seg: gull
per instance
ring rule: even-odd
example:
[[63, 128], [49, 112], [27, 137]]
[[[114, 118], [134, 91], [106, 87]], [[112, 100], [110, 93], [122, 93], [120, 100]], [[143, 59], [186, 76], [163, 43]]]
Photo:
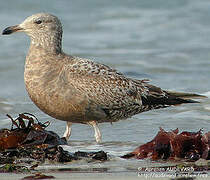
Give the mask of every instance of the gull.
[[119, 120], [128, 118], [136, 114], [154, 109], [163, 108], [173, 105], [178, 105], [184, 103], [191, 103], [198, 102], [190, 98], [202, 98], [203, 96], [195, 94], [168, 91], [152, 85], [146, 80], [133, 79], [125, 76], [116, 70], [106, 65], [95, 62], [90, 60], [69, 55], [63, 52], [62, 47], [62, 25], [60, 21], [56, 16], [46, 13], [38, 13], [26, 18], [21, 24], [8, 27], [3, 31], [2, 35], [8, 35], [17, 32], [25, 32], [31, 39], [29, 51], [26, 57], [24, 75], [25, 86], [29, 96], [38, 108], [55, 119], [67, 121], [66, 130], [63, 136], [68, 140], [71, 134], [71, 127], [72, 123], [77, 123], [88, 124], [94, 128], [96, 142], [101, 142], [101, 134], [97, 123], [110, 122], [115, 122]]

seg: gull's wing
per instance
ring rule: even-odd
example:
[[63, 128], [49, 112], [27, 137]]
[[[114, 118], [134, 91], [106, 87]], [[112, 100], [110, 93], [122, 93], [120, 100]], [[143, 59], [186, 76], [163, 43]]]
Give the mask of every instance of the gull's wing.
[[94, 106], [100, 107], [106, 114], [108, 116], [112, 119], [119, 119], [129, 117], [139, 112], [142, 104], [142, 96], [147, 93], [147, 89], [140, 81], [136, 82], [129, 78], [127, 78], [122, 74], [111, 68], [105, 65], [101, 64], [88, 60], [74, 57], [71, 63], [67, 63], [64, 67], [64, 71], [69, 73], [66, 75], [68, 83], [75, 88], [77, 92], [79, 92], [87, 98], [90, 104]]

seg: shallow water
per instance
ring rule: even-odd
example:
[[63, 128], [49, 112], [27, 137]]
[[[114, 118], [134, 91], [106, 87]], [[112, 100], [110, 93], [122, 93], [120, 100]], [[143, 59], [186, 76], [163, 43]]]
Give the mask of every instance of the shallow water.
[[[171, 1], [155, 0], [129, 0], [103, 1], [91, 0], [63, 1], [41, 0], [33, 1], [23, 0], [17, 3], [0, 0], [0, 28], [1, 32], [7, 26], [18, 24], [28, 16], [35, 13], [42, 12], [49, 12], [58, 16], [62, 20], [64, 32], [63, 47], [65, 52], [82, 57], [90, 58], [113, 67], [127, 75], [134, 78], [146, 78], [151, 79], [151, 83], [166, 89], [188, 92], [194, 92], [208, 95], [210, 98], [210, 82], [209, 78], [210, 60], [210, 27], [209, 18], [210, 0], [199, 1], [195, 0], [175, 0]], [[150, 165], [151, 162], [135, 160], [125, 161], [117, 157], [131, 151], [139, 145], [152, 139], [161, 127], [167, 130], [178, 128], [181, 130], [196, 131], [203, 127], [204, 132], [210, 131], [209, 121], [210, 107], [210, 99], [205, 99], [199, 104], [190, 104], [152, 111], [140, 114], [126, 120], [117, 122], [112, 125], [107, 123], [100, 124], [100, 128], [103, 136], [103, 143], [99, 145], [95, 144], [92, 128], [85, 125], [75, 124], [73, 127], [69, 150], [103, 150], [109, 153], [114, 159], [104, 165], [117, 169], [126, 170], [128, 166], [136, 169], [140, 166]], [[8, 113], [14, 117], [19, 113], [24, 112], [29, 112], [35, 114], [42, 122], [50, 120], [52, 125], [48, 128], [62, 135], [65, 129], [65, 122], [55, 120], [41, 112], [29, 99], [25, 90], [23, 79], [24, 61], [29, 45], [29, 38], [22, 34], [15, 34], [11, 36], [0, 36], [0, 42], [1, 46], [0, 57], [0, 127], [10, 127], [10, 121], [4, 116]], [[83, 164], [69, 165], [79, 167], [86, 166], [86, 163]]]

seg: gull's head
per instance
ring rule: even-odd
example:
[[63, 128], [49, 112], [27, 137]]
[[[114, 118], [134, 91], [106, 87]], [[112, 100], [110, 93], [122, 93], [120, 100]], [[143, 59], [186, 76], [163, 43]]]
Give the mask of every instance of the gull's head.
[[31, 37], [32, 43], [34, 44], [41, 45], [42, 47], [43, 43], [45, 46], [56, 42], [57, 46], [61, 46], [62, 36], [62, 26], [60, 21], [56, 16], [46, 13], [39, 13], [28, 17], [22, 23], [18, 25], [8, 27], [4, 29], [2, 33], [3, 35], [7, 35], [11, 34], [15, 32], [24, 32]]
[[1, 33], [4, 35], [13, 34], [11, 33], [18, 32], [24, 32], [30, 36], [38, 36], [44, 34], [48, 32], [53, 33], [62, 33], [62, 26], [60, 21], [56, 16], [46, 13], [40, 13], [27, 17], [22, 23], [18, 25], [8, 27]]

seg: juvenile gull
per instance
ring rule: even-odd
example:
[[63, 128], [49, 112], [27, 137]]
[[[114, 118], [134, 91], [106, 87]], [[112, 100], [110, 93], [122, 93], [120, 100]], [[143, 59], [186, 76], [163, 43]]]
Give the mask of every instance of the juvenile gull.
[[97, 123], [108, 122], [113, 122], [130, 117], [136, 114], [153, 109], [163, 108], [172, 105], [196, 102], [189, 98], [203, 97], [199, 95], [173, 92], [163, 90], [158, 87], [151, 85], [145, 80], [132, 79], [127, 77], [113, 69], [105, 65], [94, 62], [90, 60], [72, 56], [65, 54], [62, 50], [62, 26], [60, 21], [56, 16], [45, 13], [39, 13], [29, 17], [19, 25], [9, 27], [4, 30], [2, 34], [10, 34], [14, 32], [24, 32], [31, 37], [31, 41], [29, 51], [26, 58], [25, 67], [24, 78], [27, 91], [31, 99], [42, 111], [55, 118], [67, 122], [66, 130], [63, 136], [69, 139], [71, 132], [71, 127], [72, 123], [83, 123], [93, 126], [97, 143], [101, 141], [101, 134]]

